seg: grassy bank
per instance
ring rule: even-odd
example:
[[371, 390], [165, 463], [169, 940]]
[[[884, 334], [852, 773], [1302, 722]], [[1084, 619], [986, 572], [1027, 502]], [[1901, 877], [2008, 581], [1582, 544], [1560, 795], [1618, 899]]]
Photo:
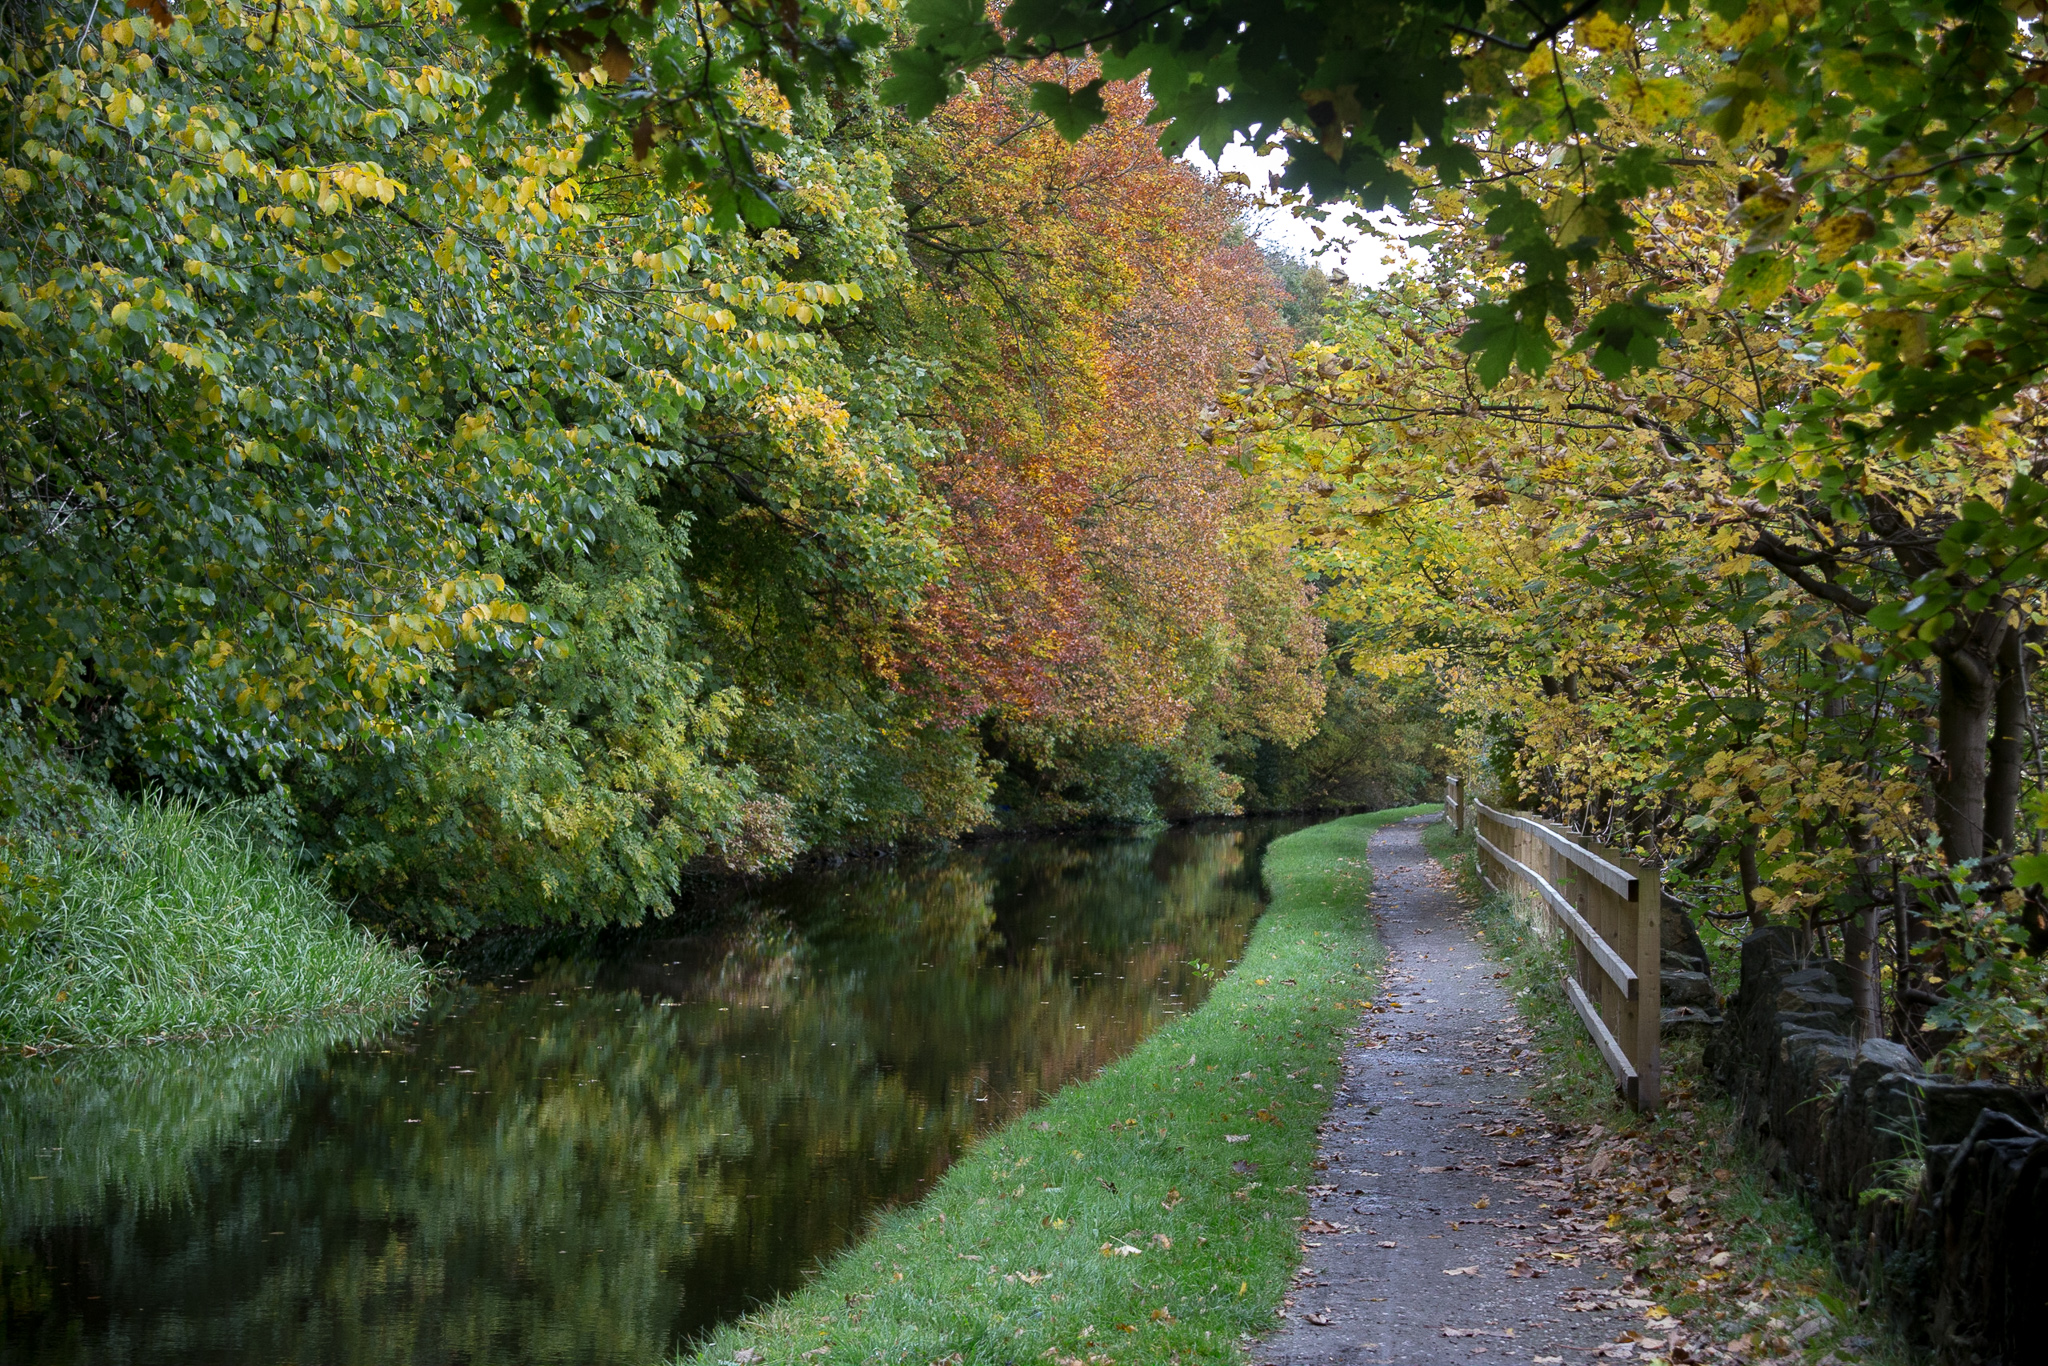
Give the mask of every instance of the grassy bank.
[[[1697, 1041], [1665, 1041], [1663, 1111], [1649, 1118], [1632, 1113], [1616, 1097], [1612, 1079], [1561, 990], [1562, 959], [1518, 919], [1506, 898], [1489, 894], [1477, 876], [1471, 839], [1441, 825], [1425, 830], [1424, 845], [1459, 878], [1473, 908], [1473, 921], [1490, 953], [1504, 963], [1520, 1010], [1531, 1029], [1544, 1064], [1531, 1098], [1584, 1152], [1572, 1192], [1583, 1216], [1602, 1215], [1628, 1239], [1636, 1287], [1690, 1329], [1693, 1343], [1714, 1343], [1746, 1361], [1903, 1363], [1912, 1359], [1880, 1321], [1858, 1310], [1858, 1296], [1836, 1274], [1829, 1245], [1794, 1194], [1778, 1186], [1737, 1120], [1731, 1102], [1704, 1073]], [[1609, 1159], [1595, 1174], [1588, 1159], [1595, 1143]]]
[[1365, 846], [1374, 827], [1433, 806], [1344, 818], [1277, 840], [1266, 851], [1264, 869], [1272, 899], [1238, 964], [1199, 1010], [1154, 1034], [1127, 1057], [985, 1140], [958, 1161], [925, 1201], [889, 1216], [804, 1290], [722, 1331], [695, 1356], [696, 1362], [1022, 1363], [1030, 1359], [1128, 1363], [1230, 1361], [1248, 1336], [1267, 1330], [1298, 1256], [1298, 1230], [1320, 1121], [1339, 1072], [1340, 1044], [1377, 969], [1376, 948], [1362, 907], [1369, 880]]
[[204, 810], [158, 797], [135, 803], [60, 771], [15, 768], [17, 810], [0, 825], [0, 891], [9, 918], [0, 965], [0, 1045], [16, 1049], [216, 1035], [335, 1013], [397, 1013], [421, 1004], [429, 975], [419, 960], [353, 925], [321, 884], [261, 832], [253, 809]]

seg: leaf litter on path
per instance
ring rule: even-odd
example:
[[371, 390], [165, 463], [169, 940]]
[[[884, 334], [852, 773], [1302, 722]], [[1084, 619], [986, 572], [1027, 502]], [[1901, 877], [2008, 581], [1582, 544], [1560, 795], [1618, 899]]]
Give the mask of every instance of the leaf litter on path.
[[[1793, 1262], [1764, 1226], [1786, 1218], [1734, 1198], [1746, 1183], [1721, 1162], [1734, 1144], [1727, 1117], [1699, 1096], [1685, 1073], [1697, 1060], [1680, 1057], [1667, 1071], [1667, 1113], [1649, 1120], [1600, 1103], [1601, 1078], [1565, 1074], [1546, 1020], [1520, 1018], [1511, 997], [1518, 969], [1483, 972], [1452, 877], [1432, 862], [1380, 868], [1381, 839], [1392, 845], [1410, 832], [1390, 826], [1372, 846], [1390, 965], [1347, 1053], [1345, 1080], [1321, 1131], [1323, 1182], [1306, 1188], [1312, 1206], [1368, 1194], [1343, 1178], [1354, 1173], [1377, 1182], [1353, 1229], [1313, 1215], [1302, 1232], [1324, 1238], [1362, 1231], [1370, 1240], [1303, 1245], [1319, 1284], [1341, 1289], [1336, 1252], [1381, 1260], [1356, 1263], [1352, 1313], [1340, 1326], [1332, 1308], [1295, 1320], [1356, 1335], [1399, 1359], [1428, 1353], [1417, 1339], [1521, 1337], [1538, 1366], [1566, 1359], [1629, 1360], [1652, 1366], [1762, 1366], [1779, 1361], [1848, 1366], [1875, 1344], [1869, 1336], [1844, 1336], [1829, 1308], [1825, 1264]], [[1456, 1241], [1489, 1232], [1498, 1258], [1438, 1269], [1431, 1293], [1410, 1259], [1436, 1237]], [[1327, 1333], [1298, 1345], [1284, 1329], [1254, 1359], [1277, 1366], [1319, 1361], [1341, 1346]], [[1489, 1287], [1520, 1287], [1480, 1316], [1441, 1313], [1422, 1326], [1438, 1296], [1471, 1300]], [[1365, 1172], [1358, 1159], [1369, 1145], [1374, 1155], [1430, 1157], [1406, 1173]], [[1488, 1218], [1446, 1220], [1437, 1213], [1487, 1209]], [[1492, 1193], [1451, 1200], [1448, 1191], [1481, 1185]], [[1417, 926], [1418, 904], [1434, 901], [1436, 918]], [[1402, 1324], [1413, 1323], [1409, 1345], [1394, 1343]], [[1492, 1140], [1493, 1151], [1474, 1150], [1467, 1136]], [[1402, 1007], [1407, 1018], [1396, 1033], [1391, 1011]]]

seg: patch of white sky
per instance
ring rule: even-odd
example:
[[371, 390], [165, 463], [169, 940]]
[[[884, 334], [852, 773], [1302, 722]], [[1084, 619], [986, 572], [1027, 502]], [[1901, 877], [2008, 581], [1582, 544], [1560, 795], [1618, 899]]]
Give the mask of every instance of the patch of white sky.
[[[1417, 252], [1415, 248], [1402, 246], [1397, 237], [1402, 221], [1391, 212], [1372, 216], [1391, 231], [1389, 235], [1376, 235], [1345, 222], [1351, 211], [1348, 205], [1335, 205], [1323, 221], [1315, 222], [1282, 207], [1262, 207], [1252, 210], [1250, 226], [1255, 240], [1266, 247], [1321, 267], [1325, 272], [1341, 272], [1353, 285], [1370, 286], [1384, 281]], [[1277, 149], [1261, 154], [1241, 139], [1225, 149], [1220, 159], [1211, 160], [1197, 145], [1182, 154], [1186, 162], [1211, 175], [1237, 172], [1247, 177], [1253, 196], [1270, 201], [1269, 180], [1284, 167], [1285, 154]]]

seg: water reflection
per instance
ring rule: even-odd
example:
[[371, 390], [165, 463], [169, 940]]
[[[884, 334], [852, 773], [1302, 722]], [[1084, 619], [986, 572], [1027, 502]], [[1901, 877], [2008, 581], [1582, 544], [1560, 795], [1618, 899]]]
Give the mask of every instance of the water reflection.
[[0, 1362], [650, 1363], [715, 1322], [787, 1289], [854, 1238], [876, 1208], [918, 1196], [970, 1137], [1111, 1060], [1202, 994], [1192, 962], [1234, 960], [1258, 908], [1252, 856], [1271, 830], [1240, 826], [1113, 841], [1050, 840], [998, 845], [775, 884], [743, 908], [742, 928], [710, 937], [645, 936], [452, 987], [417, 1027], [374, 1040], [303, 1031], [235, 1045], [16, 1062], [0, 1070]]

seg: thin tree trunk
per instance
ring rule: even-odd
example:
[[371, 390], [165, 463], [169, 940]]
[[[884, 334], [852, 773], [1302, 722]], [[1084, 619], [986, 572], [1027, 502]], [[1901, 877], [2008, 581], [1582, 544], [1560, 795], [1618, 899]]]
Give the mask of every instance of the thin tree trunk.
[[1844, 925], [1844, 958], [1850, 973], [1852, 992], [1862, 1039], [1885, 1037], [1879, 956], [1881, 948], [1881, 919], [1888, 907], [1874, 900]]
[[1997, 679], [1988, 659], [1967, 646], [1940, 660], [1938, 715], [1943, 770], [1935, 789], [1935, 815], [1947, 861], [1952, 864], [1981, 857], [1985, 850], [1985, 804], [1989, 734]]
[[[1858, 867], [1867, 897], [1866, 905], [1843, 926], [1843, 960], [1850, 973], [1851, 992], [1860, 1026], [1859, 1038], [1884, 1038], [1884, 1030], [1881, 962], [1882, 918], [1890, 908], [1878, 893], [1880, 865], [1877, 848], [1867, 829], [1858, 829], [1852, 824]], [[1846, 691], [1837, 691], [1825, 699], [1823, 714], [1831, 722], [1841, 722], [1850, 715], [1850, 699]]]
[[1991, 741], [1986, 782], [1984, 824], [1986, 849], [2013, 853], [2020, 791], [2024, 774], [2026, 717], [2025, 676], [2022, 666], [2023, 633], [2008, 628], [1999, 656], [1995, 705], [1995, 731]]
[[1752, 830], [1745, 833], [1739, 846], [1738, 864], [1742, 895], [1750, 926], [1753, 931], [1763, 929], [1766, 923], [1764, 915], [1758, 908], [1755, 895], [1759, 883], [1754, 834]]

